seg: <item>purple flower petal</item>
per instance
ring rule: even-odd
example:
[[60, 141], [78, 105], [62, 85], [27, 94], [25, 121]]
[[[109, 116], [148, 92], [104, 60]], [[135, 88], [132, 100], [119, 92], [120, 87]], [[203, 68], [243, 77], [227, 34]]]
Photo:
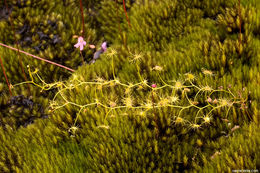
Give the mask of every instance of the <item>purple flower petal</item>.
[[81, 43], [80, 47], [80, 51], [82, 51], [84, 47]]
[[155, 88], [158, 86], [156, 84], [152, 84], [152, 87]]
[[83, 38], [84, 37], [79, 37], [78, 39], [78, 43], [74, 45], [74, 47], [79, 48], [80, 48], [80, 51], [82, 51], [84, 47], [86, 44], [86, 43]]
[[103, 42], [101, 46], [101, 47], [103, 50], [104, 51], [108, 50], [107, 49], [107, 42]]
[[81, 37], [78, 37], [78, 42], [83, 42], [84, 41], [83, 37], [79, 36]]
[[77, 48], [81, 45], [79, 43], [78, 43], [73, 46]]

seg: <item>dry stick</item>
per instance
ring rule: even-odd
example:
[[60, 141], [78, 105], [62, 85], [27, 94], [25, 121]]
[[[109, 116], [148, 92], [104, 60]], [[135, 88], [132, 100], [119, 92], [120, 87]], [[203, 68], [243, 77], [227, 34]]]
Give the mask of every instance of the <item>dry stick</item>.
[[80, 7], [82, 19], [82, 38], [84, 35], [84, 18], [83, 9], [82, 0], [80, 0]]
[[70, 71], [74, 72], [75, 70], [72, 69], [57, 63], [47, 60], [31, 54], [21, 50], [19, 50], [10, 46], [6, 45], [2, 43], [0, 43], [0, 46], [3, 46], [16, 51], [20, 51], [22, 53], [30, 56], [36, 59], [38, 59], [42, 61], [44, 61], [51, 64], [55, 65]]
[[130, 22], [128, 18], [125, 4], [125, 0], [123, 0], [123, 4], [126, 17], [126, 18], [128, 22], [129, 27], [131, 27]]
[[[16, 37], [14, 27], [12, 18], [10, 10], [8, 7], [8, 5], [6, 1], [6, 0], [5, 1], [5, 5], [8, 12], [9, 15], [10, 13], [10, 22], [11, 26], [14, 36], [16, 46], [18, 50], [17, 53], [19, 61], [19, 64], [23, 74], [23, 76], [25, 80], [25, 81], [29, 81], [28, 80], [25, 73], [23, 66], [23, 64], [20, 53], [19, 48], [18, 42]], [[28, 88], [28, 92], [31, 93], [30, 90], [30, 86], [31, 85], [27, 84]]]
[[1, 57], [0, 56], [0, 61], [3, 72], [6, 80], [7, 85], [8, 85], [10, 96], [12, 96], [11, 88], [9, 83], [8, 80], [7, 76], [6, 75], [4, 67], [2, 61]]

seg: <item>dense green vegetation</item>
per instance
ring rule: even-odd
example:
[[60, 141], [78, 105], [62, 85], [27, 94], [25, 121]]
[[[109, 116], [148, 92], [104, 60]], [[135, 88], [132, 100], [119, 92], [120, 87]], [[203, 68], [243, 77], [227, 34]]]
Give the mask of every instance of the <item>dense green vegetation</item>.
[[[123, 7], [123, 0], [94, 0], [83, 2], [85, 24], [83, 34], [80, 6], [79, 1], [70, 0], [40, 1], [29, 0], [21, 1], [9, 0], [7, 4], [11, 11], [7, 14], [6, 4], [0, 1], [0, 42], [36, 55], [75, 69], [75, 73], [35, 59], [4, 47], [0, 47], [0, 56], [9, 81], [12, 85], [12, 96], [9, 95], [5, 78], [1, 70], [0, 85], [0, 172], [232, 172], [232, 170], [255, 170], [260, 168], [260, 134], [259, 130], [260, 112], [260, 69], [260, 29], [259, 0], [246, 1], [242, 0], [240, 7], [237, 0], [144, 0], [126, 1], [126, 6], [129, 25]], [[98, 49], [104, 40], [109, 42], [109, 47], [94, 64], [88, 64], [95, 52], [87, 45], [94, 44]], [[81, 34], [87, 43], [82, 53], [73, 46]], [[26, 82], [20, 64], [21, 61], [27, 77]], [[82, 64], [82, 56], [86, 63]]]

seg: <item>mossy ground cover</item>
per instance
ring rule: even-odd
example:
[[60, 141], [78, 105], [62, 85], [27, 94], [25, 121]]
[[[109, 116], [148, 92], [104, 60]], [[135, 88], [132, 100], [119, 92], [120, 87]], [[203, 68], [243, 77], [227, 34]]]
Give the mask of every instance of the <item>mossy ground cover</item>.
[[[237, 1], [215, 0], [211, 1], [171, 0], [137, 0], [133, 1], [111, 0], [83, 2], [83, 12], [85, 21], [83, 34], [80, 2], [71, 0], [59, 1], [38, 0], [0, 2], [0, 10], [1, 43], [20, 49], [74, 69], [74, 73], [53, 65], [39, 61], [5, 47], [0, 47], [0, 54], [6, 74], [11, 85], [12, 96], [9, 95], [5, 77], [1, 73], [0, 82], [0, 172], [232, 172], [232, 170], [259, 170], [260, 136], [259, 130], [260, 74], [259, 1], [241, 1], [240, 7]], [[98, 49], [103, 41], [108, 41], [109, 47], [94, 64], [88, 64], [95, 52], [87, 45], [94, 44]], [[77, 41], [76, 36], [83, 36], [87, 43], [82, 52], [74, 47]], [[22, 60], [27, 81], [25, 80], [18, 59]], [[6, 5], [12, 10], [6, 14]]]

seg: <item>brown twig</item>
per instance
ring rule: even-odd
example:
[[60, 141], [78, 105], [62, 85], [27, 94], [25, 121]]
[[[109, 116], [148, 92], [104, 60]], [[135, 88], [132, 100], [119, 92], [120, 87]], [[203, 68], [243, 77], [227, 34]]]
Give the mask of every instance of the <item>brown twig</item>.
[[[13, 32], [14, 37], [16, 46], [18, 50], [17, 53], [18, 58], [19, 60], [19, 64], [23, 74], [23, 76], [25, 80], [25, 81], [29, 81], [28, 80], [25, 73], [23, 66], [23, 64], [20, 53], [19, 48], [18, 41], [16, 37], [14, 27], [12, 18], [10, 10], [8, 7], [8, 5], [6, 1], [7, 0], [3, 0], [5, 1], [5, 5], [9, 15], [10, 19], [11, 28]], [[27, 85], [29, 94], [30, 92], [30, 85], [28, 84]]]
[[84, 16], [83, 9], [82, 0], [80, 0], [80, 6], [82, 21], [82, 36], [84, 39]]
[[[74, 72], [75, 70], [72, 69], [57, 63], [47, 60], [31, 54], [27, 52], [20, 50], [19, 51], [22, 53], [28, 55], [36, 59], [40, 59], [38, 60], [44, 61], [51, 64], [55, 65], [70, 71]], [[4, 44], [2, 43], [0, 43], [0, 46], [3, 46], [13, 50], [17, 51], [19, 50], [17, 49], [12, 47]]]
[[129, 27], [131, 27], [129, 19], [127, 13], [126, 9], [125, 0], [123, 0], [123, 4], [126, 17], [126, 18], [128, 22]]

